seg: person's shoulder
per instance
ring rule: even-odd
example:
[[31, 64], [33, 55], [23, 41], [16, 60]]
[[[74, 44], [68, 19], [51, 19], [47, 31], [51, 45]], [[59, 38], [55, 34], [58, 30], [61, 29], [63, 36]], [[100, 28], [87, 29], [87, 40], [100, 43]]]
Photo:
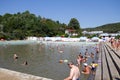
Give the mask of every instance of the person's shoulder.
[[78, 66], [74, 66], [74, 69], [79, 69]]

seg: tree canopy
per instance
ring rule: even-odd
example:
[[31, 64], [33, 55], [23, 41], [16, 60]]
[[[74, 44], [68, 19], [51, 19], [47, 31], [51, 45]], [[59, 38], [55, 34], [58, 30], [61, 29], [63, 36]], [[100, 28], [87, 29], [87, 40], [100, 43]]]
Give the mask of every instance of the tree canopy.
[[[0, 33], [0, 38], [2, 37], [6, 38], [15, 39], [24, 39], [29, 36], [43, 37], [48, 36], [58, 36], [65, 35], [65, 29], [69, 28], [68, 27], [65, 23], [61, 23], [58, 21], [53, 21], [52, 19], [44, 18], [43, 16], [43, 18], [40, 16], [36, 16], [36, 15], [29, 12], [30, 11], [24, 11], [26, 12], [21, 12], [23, 13], [19, 12], [14, 14], [7, 13], [3, 15], [0, 15], [0, 24], [1, 26], [2, 24], [2, 28], [0, 25], [0, 29], [3, 33]], [[71, 19], [69, 26], [73, 27], [73, 28], [78, 30], [79, 28], [80, 30], [80, 26], [79, 23], [77, 19], [73, 18], [74, 19]]]
[[82, 35], [80, 26], [79, 21], [75, 18], [71, 18], [70, 23], [69, 21], [68, 28], [71, 29], [75, 29], [79, 36]]
[[75, 18], [71, 18], [70, 23], [69, 21], [68, 27], [72, 29], [80, 29], [80, 25], [77, 19]]

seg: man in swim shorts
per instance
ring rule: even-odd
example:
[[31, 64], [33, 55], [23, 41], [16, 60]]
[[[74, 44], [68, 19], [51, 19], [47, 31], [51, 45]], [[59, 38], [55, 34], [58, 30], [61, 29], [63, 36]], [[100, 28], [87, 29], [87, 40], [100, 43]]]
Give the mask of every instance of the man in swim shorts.
[[68, 65], [70, 68], [70, 75], [66, 78], [63, 80], [81, 80], [79, 79], [80, 75], [80, 72], [78, 67], [76, 66], [71, 62], [69, 62]]

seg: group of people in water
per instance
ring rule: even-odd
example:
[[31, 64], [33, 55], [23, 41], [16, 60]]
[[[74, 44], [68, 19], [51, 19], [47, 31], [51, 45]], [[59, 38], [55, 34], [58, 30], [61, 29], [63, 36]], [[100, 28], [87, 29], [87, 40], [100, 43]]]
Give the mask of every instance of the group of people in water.
[[[70, 62], [67, 60], [62, 60], [58, 61], [61, 63], [64, 62], [68, 63], [68, 65], [70, 69], [70, 73], [68, 77], [63, 80], [80, 80], [80, 77], [81, 73], [87, 75], [88, 74], [89, 76], [90, 73], [95, 74], [96, 67], [98, 66], [97, 62], [96, 64], [95, 61], [92, 61], [90, 65], [88, 65], [87, 60], [88, 62], [88, 57], [93, 58], [95, 57], [95, 54], [93, 52], [89, 53], [88, 50], [87, 48], [83, 56], [82, 52], [81, 54], [80, 52], [79, 55], [77, 55], [76, 63], [78, 64], [76, 64], [70, 61]], [[17, 53], [16, 55], [15, 53], [13, 57], [15, 61], [17, 61], [19, 57], [18, 57]], [[59, 52], [59, 53], [63, 53], [62, 50], [63, 52], [62, 48], [57, 47], [57, 48]], [[28, 65], [28, 62], [26, 61], [24, 61], [22, 65]], [[96, 53], [100, 52], [99, 51], [97, 47], [96, 49]], [[83, 66], [82, 70], [80, 70], [80, 67], [82, 64]], [[51, 45], [50, 48], [49, 46], [50, 50], [52, 49]], [[63, 49], [64, 47], [66, 45], [63, 45]]]
[[[68, 66], [70, 67], [70, 73], [68, 77], [63, 80], [80, 80], [80, 73], [87, 75], [91, 74], [90, 73], [94, 75], [96, 70], [96, 68], [98, 65], [98, 64], [94, 62], [96, 61], [92, 61], [90, 65], [87, 64], [88, 57], [94, 58], [94, 53], [91, 52], [89, 55], [88, 50], [87, 48], [86, 51], [84, 54], [84, 56], [80, 53], [77, 57], [77, 61], [76, 59], [77, 63], [76, 65], [72, 62], [68, 62]], [[80, 65], [83, 64], [83, 67], [81, 71], [80, 69]], [[96, 47], [96, 53], [98, 53], [98, 49]]]

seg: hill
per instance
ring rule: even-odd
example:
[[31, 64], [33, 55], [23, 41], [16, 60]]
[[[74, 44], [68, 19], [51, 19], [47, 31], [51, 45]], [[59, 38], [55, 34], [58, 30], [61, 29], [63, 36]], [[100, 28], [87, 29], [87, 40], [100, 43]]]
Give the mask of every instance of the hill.
[[91, 31], [101, 31], [109, 33], [118, 33], [116, 32], [120, 31], [120, 22], [116, 23], [113, 23], [107, 24], [93, 28], [86, 28], [82, 30]]

